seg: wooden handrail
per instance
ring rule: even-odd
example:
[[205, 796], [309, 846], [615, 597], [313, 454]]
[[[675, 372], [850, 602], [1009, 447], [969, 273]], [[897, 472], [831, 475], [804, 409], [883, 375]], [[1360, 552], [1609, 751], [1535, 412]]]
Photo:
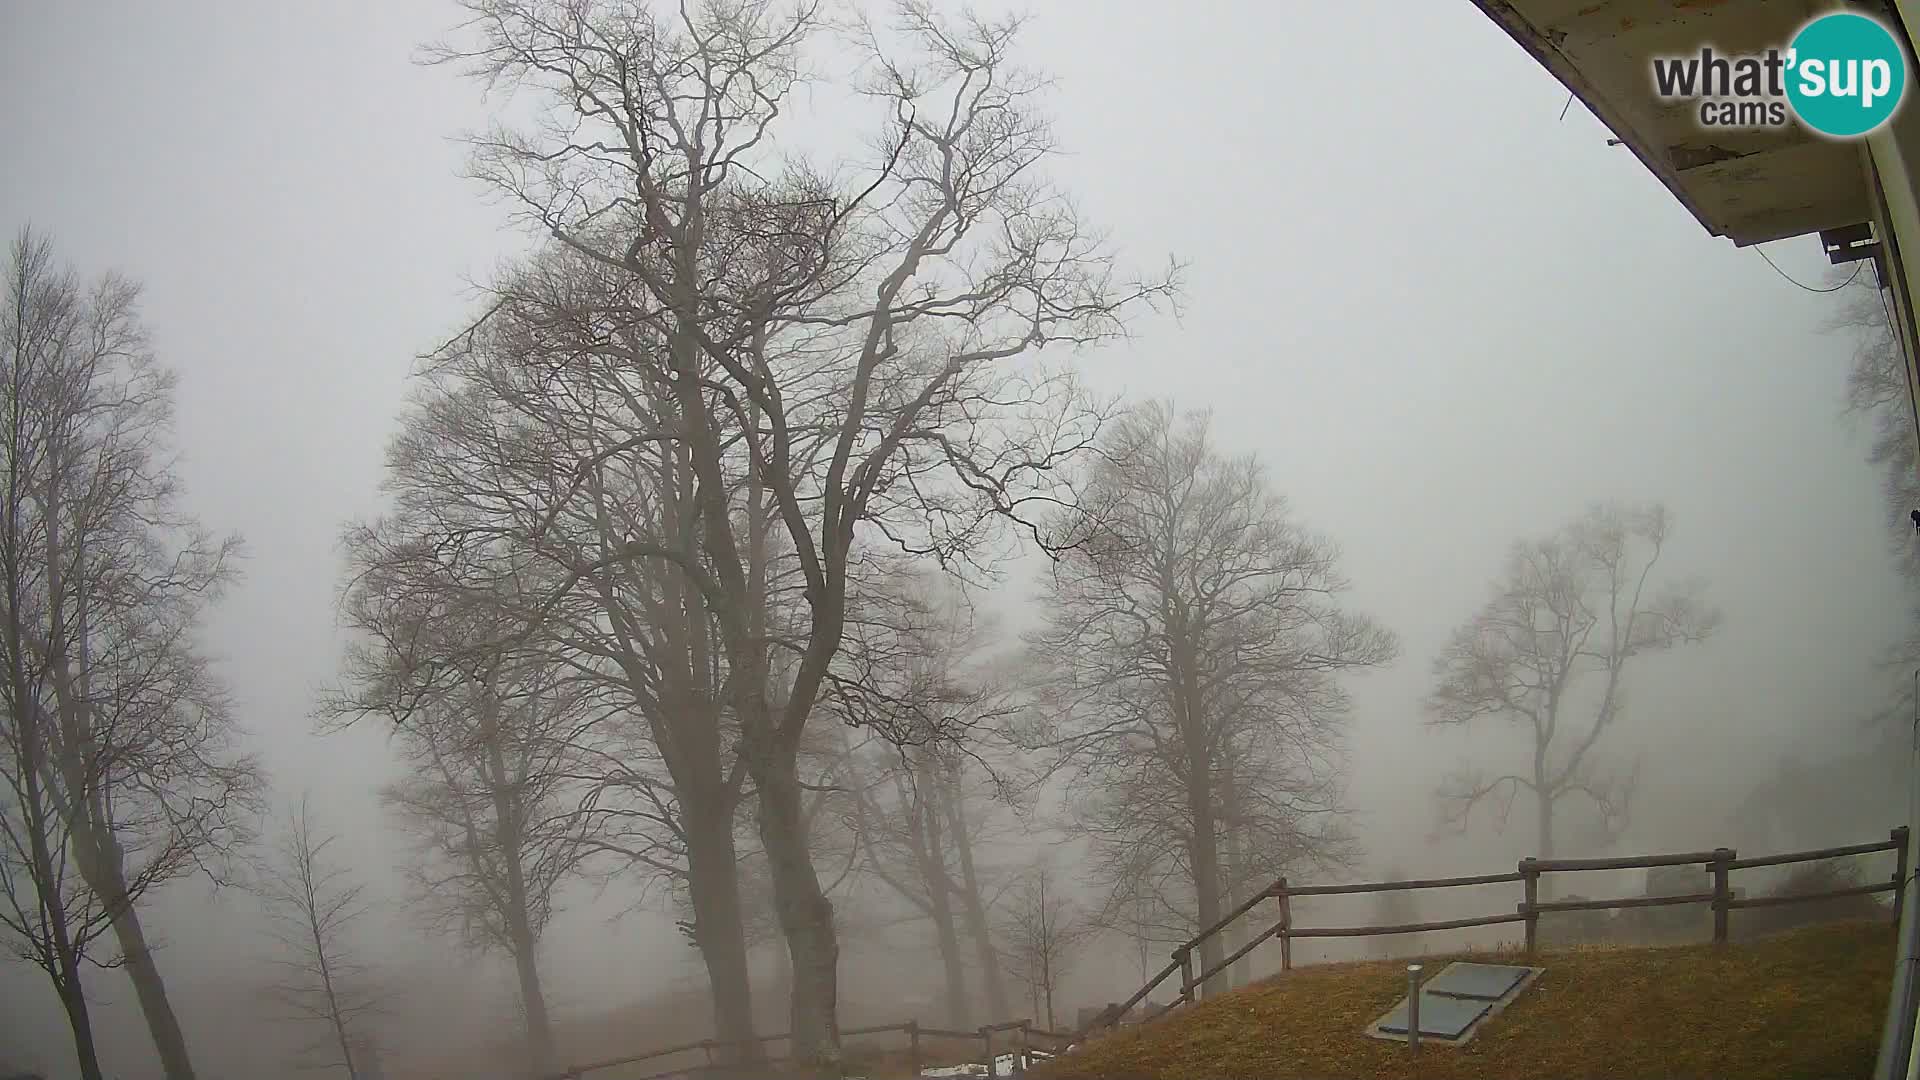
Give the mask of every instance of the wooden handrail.
[[1196, 977], [1196, 983], [1203, 984], [1246, 956], [1256, 947], [1286, 931], [1285, 922], [1277, 922], [1242, 945], [1239, 949]]
[[1659, 855], [1595, 859], [1536, 859], [1528, 860], [1538, 872], [1551, 872], [1649, 868], [1664, 866], [1714, 862], [1717, 856], [1715, 851]]
[[[904, 1032], [908, 1031], [913, 1025], [907, 1022], [863, 1028], [849, 1029], [842, 1029], [840, 1033], [843, 1037], [879, 1034], [897, 1031]], [[924, 1033], [928, 1030], [922, 1027], [920, 1030]]]
[[1890, 881], [1810, 893], [1728, 900], [1728, 907], [1736, 909], [1755, 908], [1864, 895], [1892, 891], [1900, 887], [1896, 883]]
[[1337, 885], [1288, 887], [1287, 891], [1290, 896], [1311, 896], [1336, 895], [1371, 892], [1454, 887], [1520, 882], [1525, 876], [1517, 872], [1446, 878], [1408, 880]]
[[1530, 905], [1530, 910], [1540, 912], [1558, 912], [1650, 907], [1696, 903], [1711, 903], [1717, 898], [1713, 892], [1692, 894], [1595, 900], [1574, 900], [1537, 902]]
[[1196, 948], [1205, 940], [1217, 933], [1249, 911], [1260, 902], [1274, 895], [1276, 890], [1285, 879], [1280, 879], [1244, 901], [1240, 905], [1186, 942], [1182, 948], [1189, 950]]
[[1730, 863], [1729, 869], [1741, 869], [1815, 861], [1895, 850], [1904, 845], [1904, 840], [1891, 839], [1869, 844], [1861, 844], [1735, 860]]
[[1328, 928], [1291, 928], [1284, 932], [1288, 938], [1316, 937], [1346, 937], [1385, 936], [1398, 934], [1473, 927], [1525, 921], [1525, 914], [1510, 914], [1410, 924]]

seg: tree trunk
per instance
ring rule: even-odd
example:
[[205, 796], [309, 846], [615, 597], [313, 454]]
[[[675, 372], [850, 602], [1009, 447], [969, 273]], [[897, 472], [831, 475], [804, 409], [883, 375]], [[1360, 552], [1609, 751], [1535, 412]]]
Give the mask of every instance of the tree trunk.
[[536, 1074], [543, 1076], [554, 1069], [555, 1045], [537, 965], [537, 942], [531, 920], [524, 864], [525, 811], [519, 796], [519, 777], [509, 777], [502, 745], [504, 735], [499, 723], [499, 705], [489, 686], [485, 701], [485, 740], [497, 847], [500, 851], [504, 878], [506, 909], [503, 913], [519, 986], [529, 1058]]
[[964, 807], [964, 796], [956, 781], [941, 784], [947, 805], [961, 874], [963, 912], [969, 936], [973, 939], [981, 969], [990, 1022], [1002, 1022], [1012, 1019], [1004, 982], [974, 862]]
[[[18, 754], [23, 791], [22, 806], [27, 818], [28, 845], [34, 886], [45, 921], [45, 932], [51, 954], [42, 958], [68, 1018], [82, 1080], [103, 1080], [81, 977], [81, 951], [74, 943], [49, 839], [52, 828], [43, 799], [41, 775], [45, 760], [43, 733], [44, 711], [32, 710], [30, 723], [16, 721]], [[9, 590], [7, 651], [14, 702], [35, 702], [24, 673], [23, 635], [16, 590]]]
[[88, 1006], [80, 980], [79, 964], [76, 957], [62, 963], [66, 970], [64, 978], [66, 985], [60, 989], [60, 996], [74, 1039], [76, 1059], [82, 1080], [103, 1080], [103, 1073], [98, 1059]]
[[743, 920], [732, 815], [710, 805], [690, 801], [687, 807], [689, 886], [694, 911], [695, 939], [708, 975], [714, 1013], [715, 1039], [739, 1045], [721, 1048], [723, 1062], [759, 1061], [759, 1044], [751, 1041], [755, 1033], [750, 975]]
[[791, 950], [785, 940], [784, 932], [776, 933], [775, 947], [776, 969], [775, 973], [777, 998], [781, 1012], [791, 1014], [793, 991], [793, 970]]
[[[549, 1015], [538, 971], [534, 943], [524, 926], [513, 928], [511, 932], [515, 940], [514, 959], [526, 1030], [530, 1060], [537, 1075], [545, 1078], [553, 1069], [557, 1056]], [[520, 945], [524, 936], [524, 949]]]
[[[1231, 769], [1232, 753], [1229, 747], [1228, 767], [1221, 780], [1222, 827], [1226, 842], [1223, 907], [1235, 906], [1245, 898], [1245, 890], [1253, 887], [1242, 861], [1245, 854], [1242, 844], [1237, 782]], [[1249, 934], [1245, 917], [1234, 921], [1223, 933], [1225, 938], [1223, 955], [1237, 951], [1246, 944]], [[1249, 980], [1250, 961], [1243, 957], [1230, 968], [1226, 980], [1234, 989], [1246, 985]]]
[[99, 857], [99, 883], [93, 886], [104, 904], [116, 913], [112, 923], [124, 960], [124, 965], [136, 995], [167, 1080], [193, 1080], [194, 1073], [184, 1035], [169, 1000], [163, 979], [146, 938], [137, 912], [127, 896], [119, 845], [108, 838]]
[[[692, 285], [701, 274], [697, 247], [688, 232], [675, 249], [681, 301], [668, 349], [675, 371], [672, 392], [685, 429], [688, 462], [696, 479], [696, 502], [709, 560], [724, 602], [708, 605], [721, 629], [743, 755], [756, 789], [758, 829], [771, 873], [777, 915], [793, 958], [794, 980], [790, 1034], [794, 1060], [814, 1064], [822, 1075], [838, 1074], [841, 1059], [837, 1014], [837, 940], [832, 908], [813, 868], [797, 760], [798, 740], [844, 626], [845, 582], [810, 583], [805, 599], [814, 617], [786, 707], [776, 714], [769, 697], [768, 642], [751, 632], [759, 602], [733, 530], [733, 515], [719, 437], [709, 413], [701, 379], [701, 351], [693, 319], [701, 299]], [[836, 574], [845, 566], [844, 546], [850, 537], [822, 537], [827, 547], [839, 551], [826, 560]]]
[[963, 1030], [972, 1027], [965, 982], [964, 969], [952, 905], [941, 834], [941, 816], [931, 769], [922, 768], [915, 787], [915, 812], [920, 819], [924, 844], [918, 854], [923, 861], [922, 878], [927, 887], [931, 919], [934, 924], [938, 948], [945, 971], [945, 989], [947, 1018], [952, 1025]]
[[338, 996], [335, 989], [326, 944], [326, 936], [320, 927], [314, 905], [314, 889], [309, 885], [307, 895], [307, 922], [313, 944], [314, 969], [318, 974], [326, 1005], [326, 1014], [342, 1057], [341, 1062], [346, 1070], [349, 1080], [359, 1080], [359, 1074]]
[[[1224, 911], [1218, 833], [1219, 824], [1213, 780], [1214, 752], [1199, 684], [1198, 643], [1193, 640], [1184, 613], [1175, 604], [1168, 618], [1170, 693], [1169, 703], [1185, 760], [1186, 790], [1191, 829], [1188, 848], [1196, 900], [1197, 931], [1213, 926]], [[1196, 975], [1215, 966], [1223, 955], [1221, 936], [1214, 934], [1200, 942]], [[1225, 972], [1207, 980], [1200, 993], [1209, 997], [1226, 988]], [[1169, 598], [1179, 595], [1168, 574], [1163, 595]]]
[[[1193, 816], [1193, 833], [1189, 851], [1195, 888], [1197, 929], [1204, 929], [1216, 923], [1224, 911], [1216, 825], [1209, 803], [1211, 785], [1204, 777], [1190, 781], [1189, 787], [1201, 789], [1190, 792], [1190, 810]], [[1199, 943], [1196, 974], [1212, 968], [1223, 956], [1221, 935], [1215, 934]], [[1211, 996], [1226, 988], [1226, 980], [1223, 972], [1208, 980], [1202, 990], [1204, 996]]]
[[[1187, 793], [1191, 827], [1189, 854], [1196, 900], [1197, 931], [1215, 925], [1224, 911], [1218, 833], [1210, 759], [1197, 718], [1192, 716], [1182, 725], [1187, 756]], [[1195, 975], [1214, 967], [1223, 955], [1221, 936], [1214, 934], [1200, 942]], [[1226, 980], [1222, 972], [1206, 981], [1200, 993], [1209, 997], [1226, 988]]]
[[794, 1060], [816, 1065], [824, 1076], [838, 1071], [840, 1042], [837, 1018], [837, 944], [832, 905], [821, 889], [812, 862], [795, 756], [766, 746], [755, 747], [749, 737], [749, 760], [757, 791], [759, 832], [770, 866], [777, 916], [789, 950], [793, 971], [790, 1032]]
[[1538, 859], [1550, 859], [1554, 857], [1554, 800], [1551, 794], [1543, 789], [1538, 796], [1538, 828], [1537, 843]]

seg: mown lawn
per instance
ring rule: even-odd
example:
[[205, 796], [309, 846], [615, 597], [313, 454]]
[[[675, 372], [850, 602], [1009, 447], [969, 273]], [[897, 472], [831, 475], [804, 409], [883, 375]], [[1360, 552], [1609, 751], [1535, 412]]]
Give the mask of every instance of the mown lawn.
[[[1230, 1080], [1311, 1080], [1472, 1077], [1481, 1080], [1606, 1077], [1846, 1078], [1870, 1076], [1890, 985], [1896, 932], [1889, 923], [1877, 922], [1819, 926], [1729, 946], [1585, 949], [1549, 954], [1534, 962], [1547, 970], [1533, 986], [1462, 1048], [1425, 1043], [1416, 1058], [1401, 1044], [1367, 1038], [1361, 1031], [1405, 993], [1405, 963], [1375, 962], [1304, 968], [1211, 1000], [1154, 1024], [1105, 1036], [1067, 1057], [1029, 1073], [1032, 1080]], [[1432, 973], [1452, 958], [1520, 962], [1515, 956], [1422, 957]]]

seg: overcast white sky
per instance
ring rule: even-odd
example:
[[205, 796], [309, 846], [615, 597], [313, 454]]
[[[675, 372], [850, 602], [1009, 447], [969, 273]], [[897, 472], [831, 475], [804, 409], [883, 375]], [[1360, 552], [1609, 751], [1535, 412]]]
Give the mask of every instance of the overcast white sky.
[[[1648, 672], [1636, 687], [1631, 731], [1654, 752], [1646, 781], [1653, 806], [1740, 787], [1781, 745], [1814, 731], [1833, 743], [1854, 740], [1868, 661], [1897, 628], [1903, 604], [1887, 567], [1875, 477], [1839, 413], [1850, 344], [1818, 330], [1833, 306], [1704, 230], [1578, 105], [1559, 120], [1566, 93], [1468, 2], [1190, 3], [1035, 1], [1026, 59], [1058, 75], [1059, 175], [1133, 258], [1191, 260], [1185, 318], [1142, 322], [1136, 342], [1084, 358], [1098, 386], [1214, 407], [1223, 445], [1258, 452], [1305, 519], [1343, 542], [1355, 602], [1401, 632], [1406, 658], [1360, 685], [1353, 793], [1376, 849], [1420, 865], [1458, 860], [1463, 849], [1422, 845], [1435, 771], [1467, 746], [1420, 730], [1418, 702], [1439, 639], [1478, 604], [1510, 540], [1551, 529], [1596, 497], [1665, 498], [1678, 518], [1672, 568], [1709, 575], [1730, 622], [1717, 642]], [[457, 132], [485, 122], [486, 102], [450, 71], [412, 66], [414, 46], [451, 29], [458, 13], [441, 2], [123, 3], [35, 1], [0, 4], [0, 226], [44, 228], [82, 270], [119, 269], [147, 283], [146, 311], [161, 355], [182, 373], [179, 420], [191, 503], [211, 526], [241, 530], [253, 551], [245, 586], [218, 610], [210, 635], [284, 795], [310, 787], [375, 868], [393, 865], [372, 798], [386, 759], [375, 731], [317, 740], [307, 719], [316, 689], [333, 677], [338, 526], [377, 507], [380, 457], [413, 355], [453, 329], [472, 302], [464, 285], [525, 246], [461, 170]], [[580, 919], [555, 930], [560, 1004], [643, 985], [685, 952], [655, 921]], [[169, 977], [189, 984], [254, 955], [225, 902], [185, 884], [164, 905]], [[57, 1071], [65, 1037], [43, 981], [11, 964], [0, 977], [0, 1046], [27, 1045]], [[1826, 265], [1811, 237], [1769, 248], [1799, 280], [1821, 282]], [[1636, 829], [1639, 847], [1717, 843], [1663, 817]], [[100, 976], [122, 1049], [141, 1045], [128, 992]], [[1526, 845], [1510, 837], [1472, 851], [1502, 861]], [[217, 1030], [218, 1017], [193, 1014], [189, 1032]]]

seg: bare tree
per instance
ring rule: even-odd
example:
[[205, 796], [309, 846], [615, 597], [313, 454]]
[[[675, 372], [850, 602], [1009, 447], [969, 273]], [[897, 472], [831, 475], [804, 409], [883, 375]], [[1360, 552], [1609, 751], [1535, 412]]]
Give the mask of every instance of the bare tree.
[[993, 819], [1008, 806], [1007, 789], [998, 777], [987, 777], [984, 785], [971, 755], [949, 754], [950, 764], [934, 777], [936, 793], [945, 814], [955, 856], [957, 894], [964, 926], [973, 943], [990, 1022], [1012, 1020], [999, 951], [992, 929], [991, 911], [994, 900], [987, 890], [1003, 888], [1005, 882], [997, 882], [994, 869], [978, 860], [977, 853], [1004, 828]]
[[542, 1077], [555, 1068], [555, 1045], [537, 961], [538, 942], [555, 909], [557, 893], [591, 849], [566, 801], [576, 773], [577, 733], [592, 722], [595, 704], [577, 684], [562, 682], [558, 668], [536, 667], [501, 672], [496, 682], [478, 684], [418, 712], [397, 734], [412, 773], [383, 792], [384, 800], [416, 840], [420, 858], [407, 869], [420, 908], [435, 928], [456, 930], [474, 948], [503, 950], [514, 963], [533, 1073]]
[[[234, 577], [238, 540], [212, 538], [178, 507], [179, 489], [169, 450], [175, 377], [155, 362], [138, 314], [138, 286], [109, 274], [88, 287], [55, 264], [50, 243], [23, 231], [13, 247], [0, 332], [6, 339], [0, 545], [5, 610], [0, 642], [5, 664], [6, 801], [0, 879], [11, 910], [0, 917], [30, 958], [47, 971], [68, 1013], [83, 1076], [99, 1076], [78, 966], [85, 960], [126, 968], [168, 1080], [193, 1076], [189, 1052], [140, 919], [139, 905], [151, 889], [198, 870], [220, 879], [226, 859], [245, 843], [261, 777], [251, 759], [239, 751], [226, 693], [195, 641], [203, 610]], [[120, 950], [111, 961], [89, 955], [89, 944], [110, 927]]]
[[1920, 508], [1920, 472], [1915, 463], [1915, 414], [1905, 362], [1894, 336], [1885, 299], [1876, 286], [1864, 280], [1840, 293], [1845, 302], [1828, 321], [1827, 329], [1851, 336], [1856, 350], [1849, 374], [1845, 411], [1868, 426], [1871, 439], [1867, 460], [1882, 472], [1887, 526], [1897, 564], [1908, 581], [1920, 582], [1920, 545], [1915, 545], [1911, 511]]
[[[1894, 337], [1889, 303], [1876, 283], [1863, 277], [1856, 285], [1841, 287], [1842, 306], [1831, 316], [1826, 329], [1849, 336], [1855, 348], [1844, 411], [1869, 429], [1868, 463], [1881, 472], [1886, 525], [1894, 563], [1912, 591], [1920, 586], [1920, 546], [1911, 514], [1920, 508], [1920, 462], [1916, 462], [1915, 405], [1904, 355]], [[1878, 718], [1888, 724], [1905, 722], [1916, 714], [1913, 673], [1920, 664], [1920, 593], [1911, 598], [1915, 609], [1906, 634], [1881, 657], [1878, 666], [1889, 682], [1888, 702]]]
[[284, 824], [271, 861], [256, 886], [270, 920], [271, 933], [284, 954], [274, 960], [282, 974], [267, 990], [291, 1021], [321, 1029], [307, 1050], [308, 1066], [344, 1069], [350, 1080], [364, 1080], [355, 1051], [382, 1007], [372, 968], [357, 959], [352, 937], [354, 925], [370, 910], [363, 898], [364, 885], [352, 881], [349, 869], [335, 861], [332, 850], [338, 839], [317, 821], [304, 797]]
[[[1408, 925], [1419, 921], [1416, 895], [1413, 890], [1389, 890], [1376, 893], [1372, 922], [1376, 925]], [[1369, 940], [1370, 950], [1374, 956], [1381, 958], [1416, 955], [1421, 951], [1422, 935], [1417, 933], [1398, 935], [1380, 935]], [[1383, 880], [1391, 881], [1404, 880], [1408, 875], [1395, 863], [1387, 868]]]
[[[1336, 605], [1346, 583], [1335, 570], [1336, 550], [1295, 523], [1253, 458], [1223, 458], [1212, 446], [1205, 413], [1178, 415], [1170, 404], [1137, 407], [1113, 428], [1083, 496], [1098, 518], [1089, 540], [1061, 556], [1047, 587], [1047, 626], [1029, 636], [1043, 709], [1033, 739], [1077, 776], [1078, 826], [1092, 838], [1094, 877], [1108, 888], [1107, 914], [1123, 922], [1141, 913], [1158, 925], [1137, 932], [1182, 937], [1219, 920], [1232, 901], [1233, 885], [1344, 856], [1339, 750], [1348, 704], [1339, 676], [1389, 662], [1398, 648], [1392, 633]], [[1218, 935], [1201, 944], [1201, 967], [1211, 970], [1223, 954]], [[1160, 910], [1140, 913], [1143, 898]]]
[[[1170, 280], [1121, 281], [1100, 239], [1038, 173], [1054, 147], [1033, 102], [1045, 82], [1010, 63], [1017, 21], [949, 23], [918, 3], [900, 6], [897, 40], [866, 29], [863, 93], [882, 114], [876, 159], [865, 173], [824, 174], [775, 151], [819, 21], [814, 9], [709, 2], [666, 13], [645, 5], [574, 0], [470, 0], [472, 44], [436, 51], [481, 78], [547, 93], [555, 123], [475, 138], [475, 174], [511, 198], [539, 230], [631, 285], [627, 333], [592, 345], [649, 379], [673, 409], [644, 439], [671, 441], [691, 469], [697, 529], [671, 542], [632, 541], [616, 552], [677, 568], [715, 617], [744, 764], [754, 784], [758, 826], [796, 976], [792, 1024], [797, 1059], [837, 1062], [837, 942], [832, 911], [810, 856], [795, 749], [842, 642], [855, 541], [866, 536], [950, 559], [976, 553], [997, 521], [1057, 494], [1061, 463], [1087, 443], [1092, 418], [1061, 374], [1005, 361], [1050, 344], [1084, 345], [1121, 335], [1128, 309], [1170, 295]], [[774, 686], [742, 520], [728, 510], [736, 470], [743, 470], [771, 501], [802, 578], [807, 611], [787, 685]]]
[[1461, 727], [1488, 720], [1517, 733], [1529, 763], [1517, 771], [1496, 773], [1474, 766], [1455, 771], [1439, 789], [1443, 814], [1463, 827], [1474, 808], [1489, 804], [1501, 825], [1521, 791], [1530, 794], [1536, 815], [1538, 857], [1553, 857], [1556, 811], [1564, 801], [1583, 800], [1616, 832], [1629, 808], [1635, 771], [1604, 766], [1595, 748], [1626, 710], [1625, 666], [1635, 657], [1705, 640], [1719, 626], [1721, 614], [1704, 603], [1705, 584], [1697, 579], [1649, 584], [1673, 525], [1664, 505], [1595, 505], [1550, 537], [1516, 543], [1486, 605], [1454, 632], [1433, 665], [1437, 683], [1427, 702], [1432, 725]]
[[989, 814], [967, 814], [968, 778], [982, 772], [997, 787], [999, 778], [980, 766], [986, 746], [1013, 711], [1012, 698], [991, 672], [992, 625], [978, 620], [964, 592], [950, 582], [908, 570], [881, 580], [863, 600], [836, 669], [830, 673], [827, 707], [846, 722], [881, 734], [857, 763], [864, 768], [851, 786], [854, 820], [869, 872], [929, 923], [942, 960], [948, 1021], [963, 1028], [972, 1025], [961, 932], [972, 938], [989, 1009], [1004, 1020], [1006, 1000], [974, 850]]
[[[574, 746], [577, 811], [593, 844], [627, 868], [677, 881], [692, 891], [720, 1040], [752, 1048], [752, 1015], [736, 873], [734, 825], [746, 774], [736, 756], [722, 688], [728, 673], [711, 617], [685, 577], [665, 565], [622, 554], [623, 545], [679, 543], [696, 521], [688, 498], [691, 476], [669, 442], [627, 439], [660, 424], [650, 386], [636, 384], [613, 365], [576, 362], [560, 372], [544, 367], [576, 341], [597, 336], [593, 312], [618, 299], [589, 266], [562, 250], [535, 260], [504, 286], [511, 299], [455, 353], [429, 365], [389, 456], [387, 487], [398, 507], [387, 519], [349, 531], [356, 567], [348, 608], [378, 606], [378, 590], [405, 600], [414, 588], [483, 594], [497, 609], [491, 632], [448, 643], [445, 656], [427, 657], [413, 637], [379, 634], [377, 664], [475, 670], [489, 654], [523, 654], [594, 690], [605, 710]], [[559, 467], [571, 470], [580, 497], [549, 500]], [[765, 587], [769, 545], [758, 544], [753, 578]], [[555, 327], [563, 319], [586, 320], [563, 337]], [[512, 585], [531, 576], [544, 583], [537, 590]]]
[[1028, 871], [1014, 888], [1003, 931], [1009, 968], [1014, 978], [1029, 989], [1036, 1019], [1043, 1017], [1048, 1030], [1056, 1030], [1055, 998], [1093, 927], [1083, 911], [1060, 888], [1050, 869], [1043, 864]]
[[923, 917], [932, 927], [944, 974], [944, 1000], [947, 1022], [962, 1029], [971, 1026], [971, 1003], [966, 989], [965, 968], [955, 910], [958, 888], [953, 879], [951, 844], [945, 832], [949, 823], [936, 781], [937, 755], [924, 746], [897, 751], [884, 746], [878, 749], [870, 778], [858, 786], [858, 831], [873, 875]]

